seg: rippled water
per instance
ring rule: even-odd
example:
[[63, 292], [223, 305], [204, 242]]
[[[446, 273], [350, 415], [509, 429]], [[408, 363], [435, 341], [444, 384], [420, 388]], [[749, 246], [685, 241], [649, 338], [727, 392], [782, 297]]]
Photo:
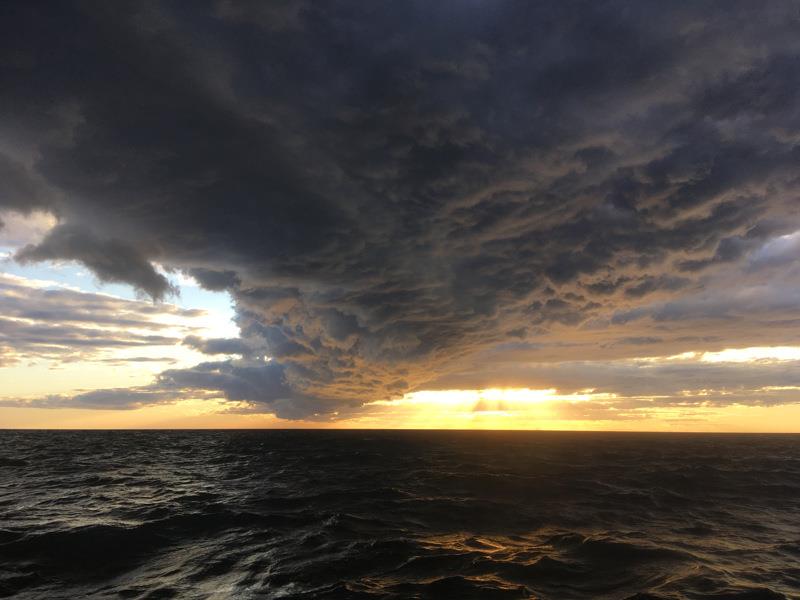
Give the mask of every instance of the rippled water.
[[0, 432], [0, 595], [33, 598], [115, 597], [134, 598], [551, 598], [648, 598], [757, 599], [800, 597], [800, 436], [776, 436], [460, 432], [258, 431], [210, 432]]

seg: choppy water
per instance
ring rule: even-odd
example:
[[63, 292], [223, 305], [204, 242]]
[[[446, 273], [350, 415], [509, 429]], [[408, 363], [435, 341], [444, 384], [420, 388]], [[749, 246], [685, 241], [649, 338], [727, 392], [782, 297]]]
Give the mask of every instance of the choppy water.
[[763, 599], [800, 596], [800, 436], [752, 436], [464, 432], [321, 432], [297, 431], [177, 432], [0, 432], [0, 595], [34, 598], [118, 597], [131, 598], [548, 598], [634, 598]]

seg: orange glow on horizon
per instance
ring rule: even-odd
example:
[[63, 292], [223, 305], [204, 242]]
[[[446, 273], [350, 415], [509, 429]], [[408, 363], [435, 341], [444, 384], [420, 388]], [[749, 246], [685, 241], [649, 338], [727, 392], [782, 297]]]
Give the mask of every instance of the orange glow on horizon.
[[415, 392], [396, 400], [372, 402], [350, 416], [339, 415], [338, 420], [285, 420], [270, 414], [251, 412], [221, 400], [188, 400], [130, 410], [119, 410], [0, 407], [0, 427], [31, 429], [206, 429], [431, 429], [617, 431], [730, 432], [800, 432], [800, 404], [770, 407], [734, 405], [724, 407], [656, 408], [639, 416], [629, 415], [618, 418], [591, 418], [591, 413], [581, 415], [582, 406], [605, 403], [616, 398], [611, 394], [594, 394], [590, 389], [576, 394], [559, 394], [553, 389], [491, 388], [483, 390], [444, 390]]

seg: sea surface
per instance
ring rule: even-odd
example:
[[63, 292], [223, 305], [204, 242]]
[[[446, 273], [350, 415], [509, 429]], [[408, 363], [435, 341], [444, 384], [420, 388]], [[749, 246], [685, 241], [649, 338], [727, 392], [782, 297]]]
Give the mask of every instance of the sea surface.
[[0, 431], [0, 595], [24, 598], [364, 598], [715, 599], [753, 600], [800, 597], [800, 436], [511, 432], [285, 431], [102, 431], [38, 432]]

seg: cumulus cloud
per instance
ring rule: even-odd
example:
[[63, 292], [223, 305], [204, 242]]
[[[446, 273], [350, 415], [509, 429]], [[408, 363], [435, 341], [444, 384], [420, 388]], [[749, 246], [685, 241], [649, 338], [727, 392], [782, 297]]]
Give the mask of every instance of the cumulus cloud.
[[[0, 25], [4, 43], [29, 60], [2, 64], [4, 127], [33, 158], [28, 166], [4, 165], [14, 178], [2, 206], [22, 211], [49, 206], [60, 222], [40, 244], [21, 249], [18, 260], [81, 260], [103, 281], [125, 282], [158, 300], [173, 290], [151, 261], [191, 274], [204, 288], [232, 293], [245, 346], [262, 347], [273, 362], [242, 367], [231, 361], [186, 371], [194, 391], [203, 388], [297, 417], [402, 394], [450, 377], [478, 355], [506, 361], [533, 353], [551, 363], [611, 355], [623, 358], [650, 346], [720, 349], [720, 344], [778, 343], [797, 330], [795, 289], [800, 283], [785, 237], [800, 229], [796, 189], [799, 134], [800, 44], [795, 3], [777, 0], [762, 8], [747, 3], [595, 2], [393, 3], [376, 10], [352, 2], [198, 5], [202, 20], [169, 3], [107, 7], [63, 4], [45, 13], [25, 5]], [[184, 342], [212, 354], [238, 346], [233, 340]], [[175, 369], [154, 383], [160, 394], [173, 393], [182, 377]], [[745, 319], [740, 333], [719, 315]]]

